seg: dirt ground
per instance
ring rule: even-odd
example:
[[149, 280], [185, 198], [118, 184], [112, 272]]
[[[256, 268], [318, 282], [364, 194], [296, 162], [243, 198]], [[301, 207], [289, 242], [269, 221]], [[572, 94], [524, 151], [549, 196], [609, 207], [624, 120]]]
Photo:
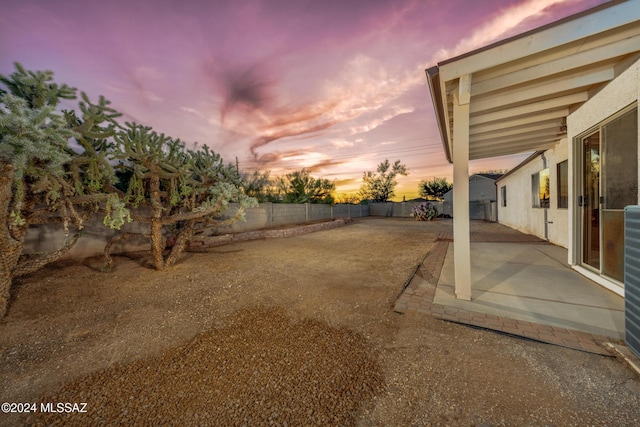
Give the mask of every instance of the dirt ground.
[[[393, 303], [416, 264], [432, 246], [440, 230], [451, 228], [451, 221], [418, 222], [409, 219], [361, 218], [344, 227], [290, 238], [241, 242], [186, 255], [177, 266], [161, 273], [151, 269], [146, 253], [115, 257], [115, 270], [101, 273], [102, 259], [57, 263], [14, 285], [10, 312], [0, 325], [0, 402], [31, 403], [32, 414], [0, 413], [0, 425], [159, 425], [243, 425], [472, 426], [487, 425], [628, 426], [640, 424], [640, 382], [636, 373], [620, 360], [529, 341], [437, 320], [423, 315], [393, 313]], [[42, 412], [46, 409], [72, 413]]]

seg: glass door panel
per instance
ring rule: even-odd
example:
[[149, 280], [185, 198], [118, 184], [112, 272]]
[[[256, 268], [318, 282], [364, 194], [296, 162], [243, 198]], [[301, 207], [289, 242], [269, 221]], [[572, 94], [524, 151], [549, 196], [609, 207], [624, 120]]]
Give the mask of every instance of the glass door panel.
[[638, 201], [638, 126], [636, 109], [624, 114], [602, 127], [602, 172], [601, 176], [602, 188], [602, 273], [622, 282], [624, 278], [624, 208], [629, 205], [636, 205]]
[[583, 194], [581, 204], [583, 208], [583, 226], [582, 253], [583, 263], [600, 271], [600, 213], [599, 208], [600, 186], [600, 137], [599, 132], [597, 132], [583, 139]]
[[602, 246], [602, 273], [621, 282], [624, 282], [624, 210], [610, 210], [602, 209], [602, 233], [603, 237]]

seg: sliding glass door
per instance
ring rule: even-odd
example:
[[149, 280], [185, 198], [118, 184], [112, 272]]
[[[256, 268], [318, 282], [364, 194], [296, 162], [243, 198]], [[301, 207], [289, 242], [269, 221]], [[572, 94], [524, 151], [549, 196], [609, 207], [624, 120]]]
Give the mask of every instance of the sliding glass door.
[[583, 236], [582, 243], [582, 262], [598, 270], [600, 269], [600, 206], [599, 202], [600, 194], [600, 170], [601, 166], [600, 157], [600, 133], [597, 131], [583, 139], [583, 193], [579, 200], [582, 207], [582, 216], [583, 220], [582, 225]]
[[637, 107], [616, 116], [581, 138], [582, 146], [582, 168], [581, 185], [582, 193], [579, 197], [582, 221], [581, 230], [582, 264], [622, 283], [624, 279], [624, 206], [638, 204], [638, 132]]

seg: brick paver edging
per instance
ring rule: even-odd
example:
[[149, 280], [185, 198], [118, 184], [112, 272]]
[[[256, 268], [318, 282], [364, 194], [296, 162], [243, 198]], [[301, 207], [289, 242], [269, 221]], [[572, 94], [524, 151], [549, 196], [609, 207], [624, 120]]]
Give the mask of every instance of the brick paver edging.
[[437, 285], [438, 277], [443, 265], [448, 246], [447, 241], [436, 241], [432, 249], [425, 258], [422, 267], [396, 301], [394, 305], [394, 311], [398, 313], [415, 312], [429, 315], [438, 319], [490, 330], [517, 337], [522, 337], [536, 341], [556, 345], [605, 356], [614, 356], [611, 352], [607, 351], [600, 343], [612, 341], [609, 338], [573, 330], [545, 325], [451, 307], [433, 303]]
[[331, 229], [346, 225], [352, 221], [350, 217], [345, 217], [323, 222], [276, 229], [265, 229], [213, 236], [200, 237], [192, 241], [187, 249], [199, 249], [224, 245], [234, 242], [273, 238], [279, 238], [296, 236], [313, 232]]

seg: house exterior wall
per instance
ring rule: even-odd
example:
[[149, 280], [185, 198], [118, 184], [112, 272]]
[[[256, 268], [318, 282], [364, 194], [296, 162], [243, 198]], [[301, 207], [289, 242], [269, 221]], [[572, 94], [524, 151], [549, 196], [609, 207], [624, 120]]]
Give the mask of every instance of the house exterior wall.
[[[581, 148], [576, 146], [575, 141], [576, 137], [632, 104], [640, 101], [640, 60], [636, 60], [631, 66], [622, 72], [611, 82], [567, 118], [569, 151], [573, 160], [569, 165], [569, 177], [578, 177], [576, 166]], [[571, 212], [569, 226], [576, 234], [580, 231], [576, 228], [579, 223], [579, 210], [575, 204], [576, 195], [579, 191], [579, 183], [574, 180], [569, 189], [569, 208]], [[569, 261], [573, 265], [578, 264], [579, 251], [577, 247], [577, 237], [574, 236], [575, 243], [569, 247]]]
[[[498, 202], [498, 222], [505, 225], [523, 232], [547, 239], [554, 244], [567, 248], [569, 243], [568, 218], [568, 209], [558, 208], [557, 164], [568, 159], [567, 140], [563, 138], [553, 149], [545, 151], [543, 155], [537, 157], [522, 166], [517, 170], [502, 177], [496, 181]], [[550, 173], [550, 208], [541, 208], [533, 207], [532, 200], [532, 176], [545, 168], [545, 161]], [[501, 187], [506, 186], [507, 198], [507, 205], [503, 207], [503, 200]], [[545, 236], [545, 209], [547, 216], [547, 228]]]
[[[568, 135], [568, 148], [571, 159], [569, 163], [569, 176], [573, 178], [569, 190], [569, 222], [568, 227], [571, 232], [571, 238], [569, 246], [569, 263], [574, 266], [579, 266], [580, 260], [579, 234], [580, 230], [580, 211], [576, 201], [580, 192], [578, 179], [579, 171], [576, 167], [579, 161], [581, 148], [576, 142], [576, 138], [627, 107], [635, 103], [640, 104], [640, 58], [618, 66], [616, 78], [594, 95], [574, 112], [567, 117]], [[602, 285], [622, 295], [624, 289], [618, 284], [614, 284], [602, 277], [585, 270], [581, 272]], [[640, 140], [637, 144], [640, 148]]]

